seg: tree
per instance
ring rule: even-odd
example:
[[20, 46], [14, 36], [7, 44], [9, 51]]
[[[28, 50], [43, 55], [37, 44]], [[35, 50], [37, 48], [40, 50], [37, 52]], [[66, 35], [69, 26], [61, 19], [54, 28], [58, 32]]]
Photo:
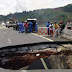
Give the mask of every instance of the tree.
[[68, 5], [64, 7], [64, 11], [68, 12], [72, 12], [72, 4], [68, 4]]

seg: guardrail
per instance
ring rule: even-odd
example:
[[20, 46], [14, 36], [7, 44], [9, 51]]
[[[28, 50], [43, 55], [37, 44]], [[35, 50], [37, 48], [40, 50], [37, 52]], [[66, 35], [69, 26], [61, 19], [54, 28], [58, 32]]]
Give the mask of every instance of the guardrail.
[[[39, 27], [38, 30], [38, 35], [46, 36], [50, 36], [50, 28], [48, 27]], [[54, 35], [55, 30], [53, 29], [52, 35]], [[49, 34], [48, 35], [48, 33], [49, 33]]]

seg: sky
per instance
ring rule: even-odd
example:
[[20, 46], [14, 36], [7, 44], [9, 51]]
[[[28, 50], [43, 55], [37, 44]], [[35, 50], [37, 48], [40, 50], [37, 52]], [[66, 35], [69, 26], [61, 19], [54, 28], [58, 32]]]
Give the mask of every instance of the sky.
[[55, 8], [67, 5], [68, 4], [72, 3], [72, 0], [0, 0], [0, 15], [6, 15], [10, 13], [20, 12], [25, 11], [32, 11], [38, 9], [51, 8]]

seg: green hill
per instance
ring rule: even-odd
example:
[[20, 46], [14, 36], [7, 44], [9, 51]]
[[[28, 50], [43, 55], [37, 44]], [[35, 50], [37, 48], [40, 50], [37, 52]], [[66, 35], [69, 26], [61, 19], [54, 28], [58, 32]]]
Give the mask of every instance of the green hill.
[[59, 22], [61, 20], [65, 22], [66, 23], [68, 19], [68, 18], [72, 17], [72, 4], [68, 4], [68, 5], [63, 7], [51, 9], [40, 9], [32, 11], [28, 11], [30, 12], [23, 11], [22, 13], [18, 13], [10, 14], [6, 16], [0, 16], [0, 20], [4, 20], [9, 18], [10, 17], [15, 17], [16, 19], [24, 21], [25, 20], [28, 18], [37, 18], [40, 25], [46, 24], [47, 21], [50, 20], [53, 22], [55, 21]]

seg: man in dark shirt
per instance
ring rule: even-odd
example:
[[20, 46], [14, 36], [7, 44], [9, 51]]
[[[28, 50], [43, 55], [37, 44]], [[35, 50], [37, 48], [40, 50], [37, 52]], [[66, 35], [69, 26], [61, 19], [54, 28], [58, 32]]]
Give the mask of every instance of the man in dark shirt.
[[65, 26], [64, 21], [62, 22], [61, 20], [59, 25], [60, 29], [60, 32], [61, 34]]

